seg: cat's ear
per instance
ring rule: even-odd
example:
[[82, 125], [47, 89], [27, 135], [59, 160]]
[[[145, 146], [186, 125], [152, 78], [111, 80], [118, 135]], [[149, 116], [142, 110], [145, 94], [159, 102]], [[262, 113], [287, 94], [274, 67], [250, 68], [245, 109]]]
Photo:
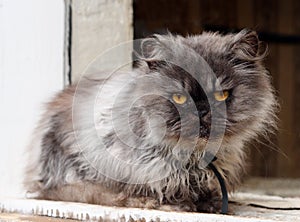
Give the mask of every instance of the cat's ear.
[[266, 53], [266, 46], [263, 46], [263, 45], [259, 40], [257, 33], [255, 31], [247, 30], [242, 30], [242, 31], [235, 35], [233, 44], [232, 49], [236, 57], [243, 60], [251, 61], [255, 61], [260, 60], [264, 58]]
[[142, 60], [147, 63], [148, 68], [151, 70], [158, 70], [162, 68], [168, 64], [164, 61], [160, 60], [159, 57], [163, 54], [165, 54], [165, 50], [164, 52], [165, 46], [163, 42], [163, 36], [156, 34], [153, 35], [143, 40], [141, 46], [141, 60]]
[[159, 39], [159, 35], [153, 35], [143, 40], [141, 44], [141, 56], [145, 58], [151, 58], [155, 57], [155, 55], [159, 54], [160, 50], [162, 49], [160, 40]]

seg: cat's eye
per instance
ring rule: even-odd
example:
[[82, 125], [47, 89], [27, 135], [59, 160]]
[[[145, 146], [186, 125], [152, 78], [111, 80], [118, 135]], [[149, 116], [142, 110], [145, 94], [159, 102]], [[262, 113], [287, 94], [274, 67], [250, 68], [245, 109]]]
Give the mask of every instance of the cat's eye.
[[224, 101], [228, 98], [229, 94], [229, 91], [225, 90], [223, 91], [218, 91], [214, 93], [214, 96], [217, 101]]
[[180, 105], [184, 104], [187, 100], [187, 97], [185, 95], [179, 94], [173, 94], [172, 98], [174, 102]]

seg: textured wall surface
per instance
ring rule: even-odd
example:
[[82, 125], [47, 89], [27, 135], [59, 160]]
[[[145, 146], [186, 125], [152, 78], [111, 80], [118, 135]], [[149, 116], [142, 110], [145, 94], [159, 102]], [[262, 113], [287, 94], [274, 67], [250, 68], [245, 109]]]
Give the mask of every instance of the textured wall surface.
[[[109, 49], [118, 45], [119, 44], [133, 39], [132, 14], [132, 0], [88, 0], [90, 1], [82, 0], [72, 1], [72, 41], [71, 56], [72, 82], [76, 81], [87, 68], [90, 63], [104, 52]], [[106, 67], [100, 67], [100, 69], [107, 69], [111, 67], [111, 65], [115, 66], [117, 63], [121, 65], [130, 61], [131, 59], [131, 50], [122, 51], [122, 50], [117, 53], [118, 55], [110, 61], [105, 64]]]

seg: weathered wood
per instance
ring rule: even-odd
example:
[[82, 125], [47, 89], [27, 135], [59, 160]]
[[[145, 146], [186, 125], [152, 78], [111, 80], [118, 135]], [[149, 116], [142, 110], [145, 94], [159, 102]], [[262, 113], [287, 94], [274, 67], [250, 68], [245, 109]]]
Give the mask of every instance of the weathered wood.
[[246, 0], [240, 1], [242, 0], [238, 0], [236, 1], [237, 7], [236, 6], [237, 20], [237, 27], [240, 28], [249, 28], [253, 29], [254, 27], [255, 22], [254, 21], [254, 1], [252, 0]]
[[[284, 151], [284, 153], [288, 156], [286, 157], [282, 155], [278, 155], [277, 169], [277, 176], [294, 176], [298, 174], [299, 168], [297, 170], [296, 163], [294, 157], [295, 138], [294, 121], [294, 108], [295, 99], [294, 64], [293, 45], [280, 44], [278, 54], [279, 58], [278, 59], [279, 64], [278, 69], [279, 79], [278, 84], [281, 102], [281, 111], [279, 115], [281, 122], [279, 137], [279, 145]], [[279, 11], [278, 32], [291, 35], [295, 33], [293, 25], [294, 23], [292, 15], [293, 9], [293, 0], [287, 0], [285, 1], [280, 1], [279, 6], [280, 10]]]
[[[293, 52], [294, 78], [294, 87], [295, 91], [294, 93], [293, 110], [292, 112], [294, 116], [294, 122], [293, 120], [294, 128], [294, 132], [293, 136], [295, 137], [294, 146], [292, 150], [293, 154], [293, 159], [295, 171], [293, 175], [296, 177], [300, 177], [300, 121], [300, 45], [298, 42], [293, 48]], [[296, 35], [300, 36], [300, 1], [298, 0], [294, 0], [293, 3], [293, 14], [292, 12], [293, 18], [293, 28]]]

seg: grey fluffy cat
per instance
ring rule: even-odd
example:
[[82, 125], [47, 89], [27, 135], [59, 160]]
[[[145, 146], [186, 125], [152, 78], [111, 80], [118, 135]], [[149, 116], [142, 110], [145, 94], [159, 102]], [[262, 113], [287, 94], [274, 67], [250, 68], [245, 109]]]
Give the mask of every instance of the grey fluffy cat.
[[29, 153], [30, 157], [25, 183], [28, 192], [39, 198], [55, 200], [74, 201], [115, 206], [142, 207], [166, 210], [177, 210], [215, 212], [220, 209], [220, 195], [219, 186], [214, 174], [206, 167], [202, 157], [208, 151], [213, 153], [217, 158], [215, 165], [225, 180], [228, 190], [231, 191], [239, 184], [246, 165], [244, 144], [259, 135], [264, 134], [274, 127], [276, 103], [268, 74], [262, 63], [265, 53], [261, 49], [261, 45], [255, 32], [244, 30], [236, 34], [221, 35], [217, 33], [204, 33], [200, 35], [187, 37], [168, 35], [155, 35], [144, 40], [142, 44], [142, 55], [138, 60], [139, 65], [130, 72], [116, 72], [107, 78], [106, 73], [86, 78], [60, 92], [47, 104], [45, 112], [35, 132]]

